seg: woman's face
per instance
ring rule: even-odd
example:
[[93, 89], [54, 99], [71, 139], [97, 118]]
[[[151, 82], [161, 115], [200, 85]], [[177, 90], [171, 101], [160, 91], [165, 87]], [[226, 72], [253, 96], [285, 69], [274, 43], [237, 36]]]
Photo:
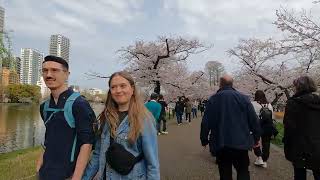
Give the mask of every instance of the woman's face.
[[117, 75], [113, 77], [111, 81], [110, 86], [111, 95], [113, 99], [119, 106], [123, 105], [127, 105], [129, 104], [134, 91], [128, 80], [119, 75]]

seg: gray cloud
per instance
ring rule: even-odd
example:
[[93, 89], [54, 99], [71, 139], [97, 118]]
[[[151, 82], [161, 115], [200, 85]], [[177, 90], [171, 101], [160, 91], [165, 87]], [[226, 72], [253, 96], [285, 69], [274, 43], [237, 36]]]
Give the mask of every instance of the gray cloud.
[[253, 37], [260, 38], [279, 37], [280, 33], [272, 23], [276, 20], [275, 11], [282, 7], [296, 11], [300, 11], [303, 9], [312, 9], [312, 14], [320, 16], [319, 6], [315, 6], [312, 2], [295, 0], [270, 0], [266, 1], [258, 0], [230, 0], [226, 1], [222, 0], [199, 0], [195, 1], [191, 0], [164, 0], [163, 11], [171, 15], [179, 18], [184, 21], [183, 29], [185, 29], [185, 34], [198, 37], [204, 41], [213, 42], [215, 47], [199, 57], [206, 58], [211, 58], [203, 61], [196, 57], [192, 60], [193, 67], [199, 68], [204, 66], [206, 60], [221, 60], [227, 67], [227, 70], [231, 71], [240, 66], [235, 66], [236, 61], [230, 58], [225, 54], [226, 50], [235, 46], [240, 38], [249, 38]]
[[53, 0], [49, 1], [35, 0], [0, 0], [1, 4], [6, 8], [6, 27], [13, 30], [13, 38], [15, 53], [19, 54], [20, 48], [29, 47], [38, 49], [46, 54], [48, 50], [49, 38], [51, 34], [63, 34], [71, 39], [71, 73], [70, 82], [85, 87], [94, 87], [105, 88], [106, 80], [88, 80], [83, 74], [91, 70], [108, 75], [115, 71], [124, 68], [115, 52], [120, 48], [134, 43], [136, 39], [155, 40], [157, 35], [163, 35], [196, 37], [209, 44], [214, 43], [214, 48], [200, 55], [191, 56], [191, 60], [188, 64], [191, 70], [202, 69], [207, 60], [221, 60], [230, 72], [238, 67], [236, 61], [231, 59], [224, 53], [227, 49], [235, 46], [239, 38], [264, 37], [276, 36], [280, 32], [271, 24], [275, 19], [275, 10], [281, 6], [299, 11], [303, 8], [312, 9], [314, 15], [320, 15], [319, 5], [315, 5], [310, 2], [295, 0], [270, 0], [266, 1], [258, 0], [168, 0], [157, 1], [131, 0]]

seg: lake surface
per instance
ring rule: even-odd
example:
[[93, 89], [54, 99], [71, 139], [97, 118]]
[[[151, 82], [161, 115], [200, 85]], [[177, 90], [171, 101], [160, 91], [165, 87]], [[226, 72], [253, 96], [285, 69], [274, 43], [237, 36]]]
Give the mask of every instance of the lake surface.
[[[39, 105], [23, 104], [10, 104], [0, 103], [0, 153], [10, 152], [12, 151], [36, 146], [41, 144], [44, 140], [45, 127], [41, 118], [39, 111]], [[92, 104], [93, 109], [96, 113], [100, 113], [103, 107], [103, 104]]]

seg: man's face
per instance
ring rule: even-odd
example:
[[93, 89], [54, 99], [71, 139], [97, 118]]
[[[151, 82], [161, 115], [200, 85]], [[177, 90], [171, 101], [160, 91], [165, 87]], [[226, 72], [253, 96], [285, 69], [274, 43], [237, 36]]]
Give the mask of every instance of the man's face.
[[42, 64], [42, 73], [46, 86], [51, 90], [55, 90], [60, 88], [64, 86], [66, 80], [68, 79], [69, 73], [66, 68], [64, 68], [62, 64], [52, 61], [47, 61]]

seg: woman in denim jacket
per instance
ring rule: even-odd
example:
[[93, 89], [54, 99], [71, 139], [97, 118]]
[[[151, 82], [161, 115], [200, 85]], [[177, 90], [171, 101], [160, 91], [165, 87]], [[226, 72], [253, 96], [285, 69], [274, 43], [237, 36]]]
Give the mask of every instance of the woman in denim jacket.
[[[122, 71], [114, 73], [110, 78], [108, 94], [104, 109], [99, 117], [100, 125], [98, 132], [99, 134], [99, 138], [96, 143], [91, 159], [87, 166], [82, 179], [87, 180], [121, 179], [122, 180], [132, 179], [137, 180], [160, 180], [160, 175], [158, 153], [157, 135], [154, 124], [155, 121], [152, 116], [145, 107], [138, 94], [133, 78], [127, 73]], [[106, 156], [105, 154], [109, 147], [110, 143], [110, 135], [114, 140], [114, 141], [120, 144], [128, 151], [136, 157], [143, 153], [143, 159], [135, 164], [133, 168], [128, 175], [122, 175], [116, 172], [106, 161]]]

